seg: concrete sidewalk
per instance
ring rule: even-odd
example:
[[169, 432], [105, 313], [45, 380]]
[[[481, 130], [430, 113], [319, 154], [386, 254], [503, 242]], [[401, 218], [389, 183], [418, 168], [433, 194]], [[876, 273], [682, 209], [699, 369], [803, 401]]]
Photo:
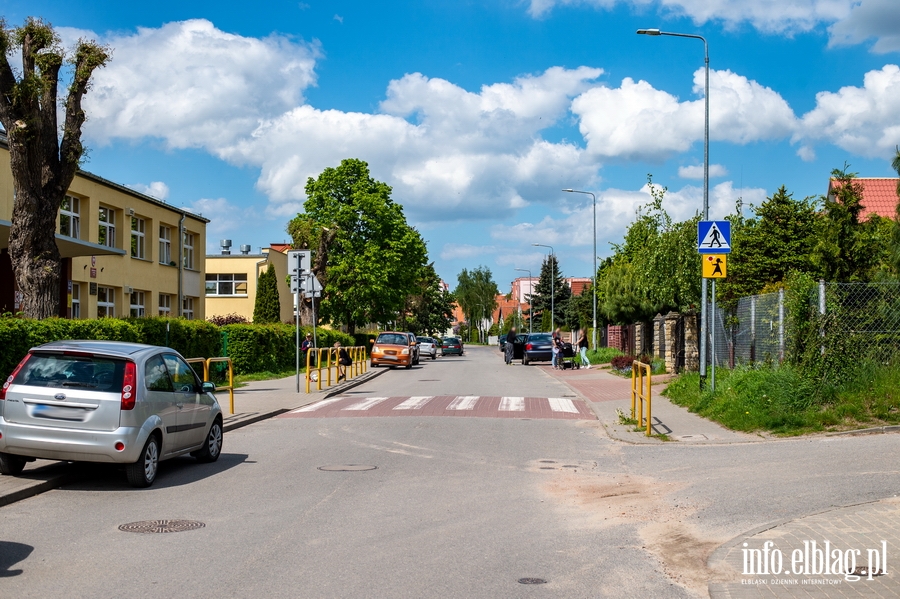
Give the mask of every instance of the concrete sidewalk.
[[[543, 371], [565, 383], [589, 403], [611, 438], [630, 443], [662, 443], [661, 438], [645, 436], [644, 429], [636, 433], [634, 425], [622, 425], [618, 419], [617, 408], [629, 416], [631, 408], [631, 379], [612, 374], [609, 370], [595, 366], [590, 369], [569, 370], [555, 370], [551, 367], [542, 365]], [[654, 383], [651, 390], [652, 404], [651, 425], [654, 434], [664, 434], [672, 441], [696, 443], [742, 443], [760, 441], [766, 437], [732, 431], [673, 404], [661, 393], [670, 377], [665, 374], [652, 378]]]
[[[309, 394], [305, 394], [305, 375], [301, 374], [299, 394], [295, 377], [251, 382], [236, 390], [234, 400], [234, 414], [230, 414], [229, 397], [227, 390], [218, 392], [217, 397], [224, 414], [223, 426], [226, 433], [247, 425], [276, 416], [283, 413], [338, 394], [368, 381], [388, 370], [384, 368], [370, 370], [338, 385], [326, 387], [324, 381], [322, 391], [316, 391], [314, 383]], [[76, 481], [91, 471], [84, 464], [39, 460], [27, 464], [22, 474], [18, 476], [0, 476], [0, 507]]]

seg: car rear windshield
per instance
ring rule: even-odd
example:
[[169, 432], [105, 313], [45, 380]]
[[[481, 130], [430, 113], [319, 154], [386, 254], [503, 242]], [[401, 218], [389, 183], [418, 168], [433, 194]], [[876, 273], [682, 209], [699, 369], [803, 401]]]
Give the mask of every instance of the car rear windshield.
[[397, 334], [380, 334], [376, 340], [376, 344], [401, 345], [408, 345], [409, 343], [407, 335]]
[[122, 393], [122, 388], [125, 362], [121, 360], [101, 357], [46, 353], [32, 353], [23, 367], [16, 376], [12, 384], [38, 387], [59, 388], [77, 388], [105, 392]]
[[527, 341], [533, 343], [551, 343], [551, 335], [532, 334], [527, 337]]
[[434, 344], [434, 340], [430, 338], [424, 337], [417, 337], [417, 340], [422, 343], [430, 344]]

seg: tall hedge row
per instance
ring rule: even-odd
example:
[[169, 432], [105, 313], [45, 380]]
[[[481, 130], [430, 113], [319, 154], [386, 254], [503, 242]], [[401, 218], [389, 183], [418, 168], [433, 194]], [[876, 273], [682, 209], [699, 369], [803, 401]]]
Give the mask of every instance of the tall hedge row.
[[[209, 322], [169, 318], [152, 318], [77, 320], [54, 318], [35, 320], [0, 316], [0, 378], [5, 378], [32, 347], [58, 340], [71, 339], [124, 341], [171, 347], [188, 358], [221, 356], [223, 340], [227, 346], [227, 355], [233, 359], [235, 373], [276, 372], [289, 369], [295, 362], [295, 328], [289, 325], [280, 324], [264, 325], [238, 324], [219, 327]], [[318, 347], [330, 347], [336, 340], [345, 345], [355, 345], [353, 337], [343, 333], [319, 328], [317, 332]], [[301, 327], [301, 337], [311, 331], [311, 327]]]

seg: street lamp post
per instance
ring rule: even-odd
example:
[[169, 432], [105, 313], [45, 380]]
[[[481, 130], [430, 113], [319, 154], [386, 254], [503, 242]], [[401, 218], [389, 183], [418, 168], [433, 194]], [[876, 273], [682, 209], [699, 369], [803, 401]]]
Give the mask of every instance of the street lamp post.
[[554, 289], [555, 273], [555, 253], [552, 246], [544, 244], [533, 243], [532, 245], [538, 247], [545, 247], [550, 249], [551, 265], [551, 332], [555, 331], [555, 293]]
[[[705, 113], [704, 136], [704, 179], [703, 202], [703, 220], [709, 220], [709, 204], [708, 200], [709, 180], [709, 57], [707, 41], [702, 35], [666, 32], [655, 29], [638, 29], [636, 34], [655, 36], [668, 36], [699, 39], [704, 43], [705, 63]], [[701, 389], [706, 376], [708, 320], [707, 299], [708, 295], [707, 288], [707, 279], [701, 278], [701, 322], [700, 355], [700, 371]]]
[[[532, 275], [532, 270], [528, 269], [515, 268], [516, 271], [528, 272], [529, 276], [529, 284], [532, 285], [533, 278]], [[533, 333], [532, 332], [533, 315], [530, 310], [529, 319], [529, 334]]]
[[592, 348], [597, 349], [597, 265], [596, 242], [596, 197], [594, 193], [583, 191], [570, 189], [563, 189], [564, 192], [585, 194], [591, 196], [593, 201], [593, 254], [594, 258], [593, 263], [592, 285], [593, 293], [593, 319]]

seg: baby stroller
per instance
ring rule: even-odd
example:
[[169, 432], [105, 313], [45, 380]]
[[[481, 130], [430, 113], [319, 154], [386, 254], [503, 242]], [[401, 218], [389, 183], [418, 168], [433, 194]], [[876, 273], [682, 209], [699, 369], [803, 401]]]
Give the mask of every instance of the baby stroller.
[[574, 369], [580, 369], [581, 365], [581, 361], [572, 344], [570, 343], [563, 343], [561, 355], [562, 357], [562, 365], [563, 369], [573, 368]]

